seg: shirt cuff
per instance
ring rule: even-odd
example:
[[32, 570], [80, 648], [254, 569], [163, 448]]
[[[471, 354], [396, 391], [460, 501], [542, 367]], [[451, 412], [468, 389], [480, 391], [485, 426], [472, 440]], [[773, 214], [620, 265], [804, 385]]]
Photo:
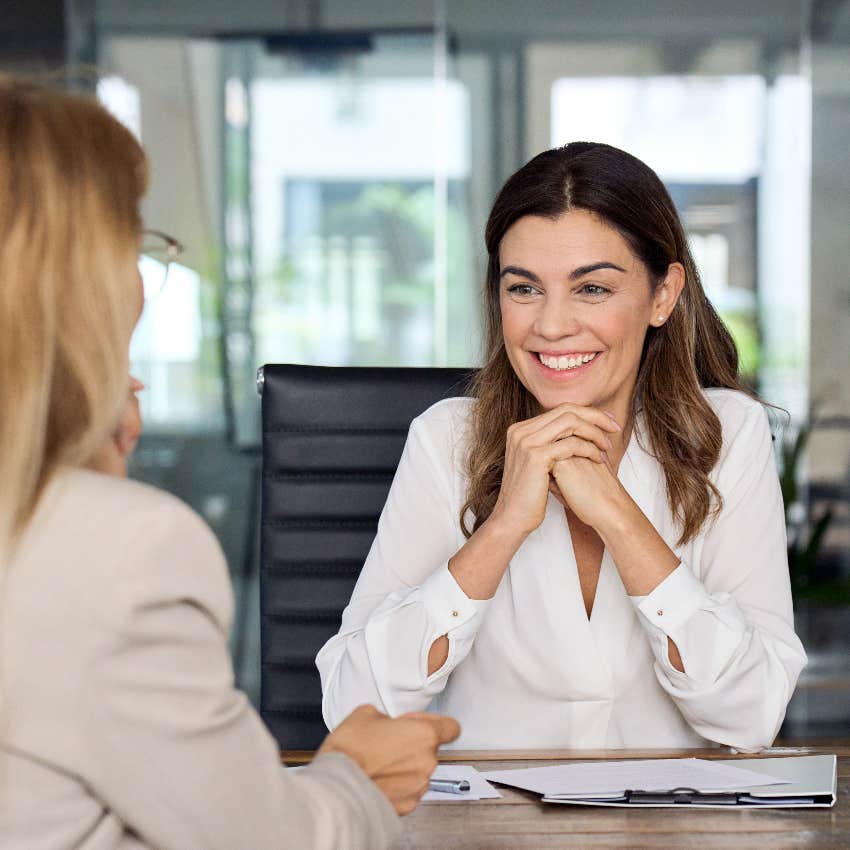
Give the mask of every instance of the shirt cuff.
[[421, 599], [437, 637], [444, 634], [459, 638], [469, 636], [476, 632], [484, 613], [492, 600], [474, 600], [468, 597], [453, 577], [446, 564], [428, 577], [420, 587]]
[[706, 606], [710, 599], [709, 595], [702, 584], [683, 562], [669, 575], [647, 596], [633, 596], [629, 598], [637, 610], [649, 624], [669, 635], [693, 616], [696, 611]]

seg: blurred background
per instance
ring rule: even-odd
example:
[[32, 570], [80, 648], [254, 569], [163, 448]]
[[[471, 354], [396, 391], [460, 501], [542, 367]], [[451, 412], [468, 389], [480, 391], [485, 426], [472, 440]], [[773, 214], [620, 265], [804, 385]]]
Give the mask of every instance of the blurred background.
[[775, 417], [776, 448], [786, 504], [797, 625], [811, 658], [788, 712], [783, 737], [847, 737], [850, 726], [850, 81], [850, 0], [641, 0], [358, 0], [207, 0], [29, 0], [4, 0], [0, 24], [0, 66], [29, 73], [64, 67], [69, 85], [90, 89], [139, 136], [151, 156], [152, 186], [143, 210], [147, 226], [172, 234], [187, 245], [161, 294], [150, 299], [131, 349], [134, 371], [147, 385], [142, 401], [146, 430], [133, 463], [133, 475], [179, 494], [203, 515], [221, 539], [235, 580], [238, 614], [231, 646], [239, 684], [256, 700], [258, 685], [259, 400], [255, 388], [256, 368], [267, 361], [339, 365], [475, 365], [479, 355], [479, 305], [486, 258], [482, 230], [494, 194], [507, 176], [540, 150], [580, 139], [609, 142], [638, 155], [659, 173], [679, 206], [708, 294], [737, 340], [747, 380], [763, 397], [791, 414]]

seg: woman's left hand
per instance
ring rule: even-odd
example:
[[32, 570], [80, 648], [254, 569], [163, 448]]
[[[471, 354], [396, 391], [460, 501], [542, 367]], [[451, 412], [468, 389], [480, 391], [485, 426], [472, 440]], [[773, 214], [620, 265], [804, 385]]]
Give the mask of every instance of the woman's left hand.
[[550, 491], [584, 523], [591, 526], [600, 532], [606, 523], [612, 521], [619, 510], [626, 509], [631, 500], [608, 462], [598, 464], [583, 457], [573, 457], [558, 461], [554, 464], [550, 484]]

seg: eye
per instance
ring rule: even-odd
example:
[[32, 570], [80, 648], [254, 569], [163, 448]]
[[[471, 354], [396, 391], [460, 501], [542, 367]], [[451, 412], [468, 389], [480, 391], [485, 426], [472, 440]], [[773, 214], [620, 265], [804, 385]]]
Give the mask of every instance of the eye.
[[578, 294], [587, 295], [587, 296], [599, 298], [610, 294], [611, 290], [601, 285], [590, 283], [585, 283], [578, 290]]
[[514, 297], [523, 299], [532, 297], [536, 294], [539, 294], [539, 290], [531, 284], [525, 283], [518, 283], [508, 286], [506, 292]]

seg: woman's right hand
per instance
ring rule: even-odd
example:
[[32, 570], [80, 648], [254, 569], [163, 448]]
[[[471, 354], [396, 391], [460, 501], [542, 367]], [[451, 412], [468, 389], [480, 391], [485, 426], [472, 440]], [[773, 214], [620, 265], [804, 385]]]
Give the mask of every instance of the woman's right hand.
[[317, 754], [328, 752], [341, 752], [353, 759], [384, 793], [401, 816], [410, 813], [427, 790], [430, 777], [437, 765], [437, 750], [440, 745], [454, 740], [460, 735], [460, 726], [454, 719], [447, 716], [422, 712], [412, 713], [393, 718], [381, 713], [373, 705], [361, 705], [352, 712], [335, 730], [326, 737]]
[[564, 403], [535, 417], [510, 425], [507, 434], [504, 471], [497, 501], [490, 518], [520, 534], [527, 535], [541, 524], [545, 515], [552, 468], [557, 461], [573, 457], [584, 457], [599, 463], [605, 463], [606, 452], [613, 447], [608, 434], [620, 432], [621, 428], [609, 415], [593, 407]]

